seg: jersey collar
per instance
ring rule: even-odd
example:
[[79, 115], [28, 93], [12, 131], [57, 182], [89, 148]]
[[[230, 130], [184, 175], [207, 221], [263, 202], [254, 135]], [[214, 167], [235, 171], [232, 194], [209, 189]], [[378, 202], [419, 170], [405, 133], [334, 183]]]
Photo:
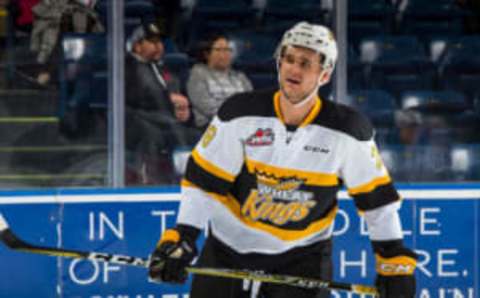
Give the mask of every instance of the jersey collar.
[[[299, 126], [299, 127], [303, 127], [311, 123], [317, 116], [320, 112], [322, 107], [322, 102], [318, 94], [315, 98], [315, 104], [303, 121]], [[275, 113], [278, 118], [279, 118], [281, 122], [285, 124], [285, 122], [281, 113], [280, 108], [280, 91], [276, 91], [273, 97]]]

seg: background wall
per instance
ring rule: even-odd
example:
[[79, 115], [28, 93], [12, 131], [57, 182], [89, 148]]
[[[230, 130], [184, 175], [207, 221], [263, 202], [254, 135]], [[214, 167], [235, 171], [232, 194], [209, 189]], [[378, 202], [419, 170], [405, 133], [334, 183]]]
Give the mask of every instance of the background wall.
[[[146, 257], [151, 251], [163, 230], [174, 225], [178, 206], [178, 188], [138, 189], [123, 190], [56, 190], [40, 192], [4, 192], [0, 194], [0, 211], [18, 236], [29, 242], [45, 246], [53, 246], [71, 249], [115, 253]], [[401, 212], [404, 227], [405, 241], [421, 255], [417, 272], [418, 282], [418, 297], [453, 298], [479, 298], [480, 284], [480, 229], [478, 225], [480, 221], [480, 184], [465, 186], [445, 185], [439, 186], [399, 186], [400, 191], [405, 199]], [[0, 297], [16, 298], [33, 297], [136, 298], [182, 298], [188, 296], [188, 286], [173, 286], [148, 283], [146, 270], [92, 262], [50, 257], [12, 251], [0, 244]], [[358, 216], [351, 200], [341, 191], [340, 210], [337, 216], [335, 226], [335, 280], [359, 283], [372, 284], [374, 277], [374, 265], [364, 221]], [[333, 293], [331, 297], [354, 297], [343, 293]]]

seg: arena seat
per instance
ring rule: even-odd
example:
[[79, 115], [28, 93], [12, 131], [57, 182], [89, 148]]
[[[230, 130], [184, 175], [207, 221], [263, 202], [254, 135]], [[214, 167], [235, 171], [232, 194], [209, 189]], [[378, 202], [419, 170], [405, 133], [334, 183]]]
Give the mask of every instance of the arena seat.
[[324, 11], [321, 5], [321, 1], [315, 0], [292, 1], [290, 0], [267, 0], [266, 5], [264, 8], [262, 17], [265, 24], [276, 22], [280, 20], [301, 21], [309, 21], [317, 23], [323, 23], [324, 17]]
[[396, 102], [394, 97], [386, 91], [378, 89], [365, 89], [361, 90], [353, 90], [349, 91], [348, 99], [348, 103], [368, 116], [375, 125], [384, 126], [391, 126], [393, 123], [393, 114], [396, 108]]
[[246, 72], [270, 72], [275, 71], [275, 65], [273, 57], [278, 41], [275, 37], [267, 33], [247, 31], [233, 33], [230, 36], [235, 49], [235, 66]]
[[452, 89], [466, 93], [471, 102], [478, 89], [480, 82], [480, 55], [480, 36], [476, 35], [471, 36], [464, 36], [451, 41], [447, 46], [445, 53], [441, 60], [439, 61], [440, 83], [445, 88]]
[[468, 108], [468, 102], [463, 94], [452, 90], [443, 90], [438, 91], [432, 90], [407, 90], [400, 95], [400, 103], [402, 109], [414, 109], [434, 111], [462, 111]]
[[478, 181], [480, 178], [480, 144], [458, 144], [453, 146], [451, 150], [451, 167], [453, 175], [453, 179], [456, 181]]

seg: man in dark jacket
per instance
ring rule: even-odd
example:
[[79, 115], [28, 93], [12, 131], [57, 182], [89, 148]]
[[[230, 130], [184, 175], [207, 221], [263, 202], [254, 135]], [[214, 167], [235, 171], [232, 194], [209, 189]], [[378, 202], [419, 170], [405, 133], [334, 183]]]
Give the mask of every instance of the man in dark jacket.
[[136, 170], [140, 179], [139, 184], [157, 184], [173, 182], [172, 177], [172, 169], [169, 162], [170, 154], [175, 147], [188, 144], [185, 125], [190, 120], [190, 109], [188, 99], [178, 92], [178, 80], [162, 66], [162, 59], [164, 53], [163, 36], [156, 24], [150, 23], [136, 28], [129, 39], [127, 45], [128, 51], [125, 64], [126, 108], [126, 137], [127, 153], [132, 153], [131, 163]]

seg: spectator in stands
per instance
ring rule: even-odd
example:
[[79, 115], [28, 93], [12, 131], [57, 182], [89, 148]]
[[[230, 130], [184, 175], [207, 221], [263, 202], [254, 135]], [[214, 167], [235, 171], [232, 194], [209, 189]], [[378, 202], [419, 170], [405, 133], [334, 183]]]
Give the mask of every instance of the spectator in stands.
[[14, 20], [15, 29], [17, 29], [21, 31], [29, 34], [32, 30], [32, 26], [34, 18], [32, 10], [33, 7], [38, 4], [42, 0], [10, 0], [10, 11]]
[[199, 54], [198, 58], [200, 63], [194, 65], [187, 83], [187, 92], [190, 99], [191, 99], [195, 125], [200, 128], [204, 128], [210, 121], [217, 112], [222, 103], [230, 96], [236, 93], [253, 90], [251, 82], [244, 73], [232, 69], [232, 50], [228, 37], [223, 34], [213, 34], [198, 47]]
[[422, 117], [420, 113], [416, 111], [412, 110], [400, 110], [395, 112], [395, 124], [397, 131], [397, 139], [395, 143], [398, 143], [404, 145], [415, 145], [419, 143], [422, 131]]
[[396, 138], [392, 144], [399, 144], [400, 154], [392, 173], [397, 180], [405, 182], [424, 181], [442, 181], [447, 180], [450, 173], [450, 156], [452, 140], [450, 130], [446, 121], [443, 117], [438, 115], [421, 113], [416, 110], [400, 110], [395, 115], [395, 122], [397, 131]]
[[136, 28], [129, 39], [127, 45], [128, 51], [125, 64], [126, 108], [126, 140], [127, 152], [132, 153], [131, 158], [134, 167], [139, 174], [142, 184], [154, 184], [174, 182], [171, 176], [173, 170], [170, 163], [172, 150], [177, 146], [188, 145], [188, 138], [185, 124], [189, 121], [190, 117], [189, 101], [185, 96], [177, 92], [178, 88], [178, 80], [162, 66], [162, 58], [164, 54], [164, 46], [162, 42], [164, 34], [155, 23], [149, 23]]
[[105, 30], [95, 10], [96, 1], [76, 0], [64, 0], [50, 1], [42, 0], [31, 8], [34, 16], [33, 27], [31, 35], [30, 47], [37, 55], [37, 63], [42, 67], [37, 76], [37, 82], [42, 85], [48, 85], [51, 81], [52, 77], [56, 77], [57, 67], [61, 53], [60, 41], [63, 33], [103, 33]]
[[420, 145], [425, 145], [425, 133], [423, 125], [424, 121], [422, 115], [418, 111], [411, 109], [403, 109], [395, 112], [394, 117], [394, 123], [393, 132], [388, 139], [386, 143], [393, 145], [396, 150], [397, 155], [389, 156], [388, 154], [384, 157], [385, 161], [390, 167], [392, 176], [399, 181], [405, 182], [420, 181], [431, 178], [425, 171], [424, 161], [425, 157], [424, 148]]

